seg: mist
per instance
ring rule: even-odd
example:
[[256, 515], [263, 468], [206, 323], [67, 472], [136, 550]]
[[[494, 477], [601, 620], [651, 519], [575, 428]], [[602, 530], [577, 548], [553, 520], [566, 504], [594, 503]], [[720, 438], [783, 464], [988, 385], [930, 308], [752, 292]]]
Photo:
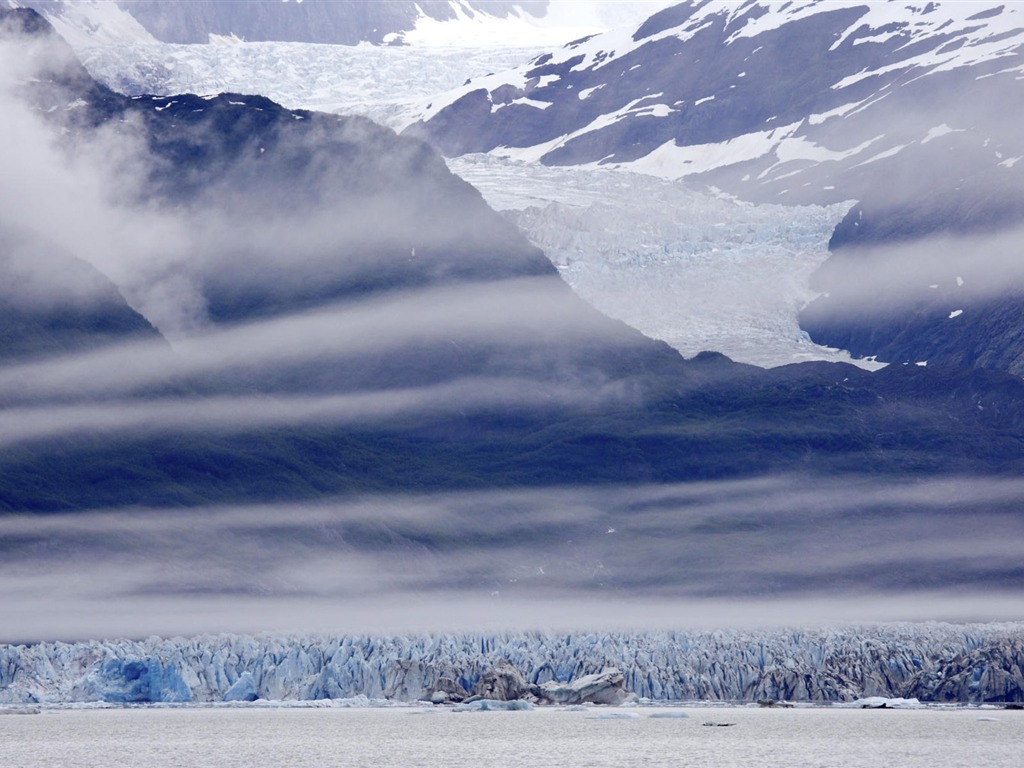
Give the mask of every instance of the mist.
[[1024, 572], [1024, 526], [1015, 508], [1024, 488], [1021, 481], [952, 477], [923, 482], [874, 482], [842, 477], [824, 482], [780, 475], [742, 481], [624, 487], [377, 495], [300, 504], [184, 509], [127, 509], [41, 516], [9, 515], [1, 519], [4, 640], [14, 640], [268, 631], [380, 632], [485, 629], [645, 629], [700, 626], [770, 626], [900, 620], [995, 620], [1016, 617]]
[[[836, 286], [842, 293], [843, 303], [834, 309], [834, 314], [840, 317], [845, 313], [863, 311], [863, 307], [881, 299], [906, 308], [914, 307], [923, 297], [944, 297], [953, 302], [980, 302], [1012, 296], [1024, 289], [1024, 264], [1020, 258], [1024, 226], [1014, 226], [990, 233], [932, 235], [906, 242], [861, 246], [851, 253], [830, 261], [822, 271], [821, 282]], [[951, 311], [963, 307], [950, 305]]]

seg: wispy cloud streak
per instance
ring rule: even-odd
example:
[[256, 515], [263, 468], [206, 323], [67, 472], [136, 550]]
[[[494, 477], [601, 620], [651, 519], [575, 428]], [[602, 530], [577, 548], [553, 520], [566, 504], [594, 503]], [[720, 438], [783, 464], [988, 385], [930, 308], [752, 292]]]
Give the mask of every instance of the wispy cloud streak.
[[136, 436], [157, 433], [220, 433], [280, 426], [321, 425], [386, 425], [388, 421], [405, 417], [434, 417], [467, 413], [484, 408], [500, 408], [505, 412], [521, 408], [590, 408], [627, 396], [622, 386], [613, 384], [584, 391], [575, 386], [561, 386], [524, 379], [504, 378], [461, 378], [436, 386], [388, 389], [323, 396], [226, 396], [212, 397], [125, 399], [89, 404], [19, 407], [0, 410], [0, 447], [9, 447], [37, 440], [78, 435], [101, 436], [115, 433]]
[[[1019, 618], [1019, 595], [1024, 586], [1024, 528], [1017, 512], [1024, 490], [1022, 481], [956, 477], [924, 482], [867, 483], [852, 477], [813, 481], [792, 477], [768, 477], [745, 481], [594, 489], [584, 488], [370, 496], [308, 504], [168, 510], [139, 509], [66, 515], [4, 517], [0, 521], [5, 638], [93, 636], [158, 632], [279, 629], [445, 629], [488, 626], [666, 627], [713, 623], [815, 623], [820, 621]], [[106, 624], [87, 615], [89, 605], [108, 620], [110, 603], [133, 607]]]

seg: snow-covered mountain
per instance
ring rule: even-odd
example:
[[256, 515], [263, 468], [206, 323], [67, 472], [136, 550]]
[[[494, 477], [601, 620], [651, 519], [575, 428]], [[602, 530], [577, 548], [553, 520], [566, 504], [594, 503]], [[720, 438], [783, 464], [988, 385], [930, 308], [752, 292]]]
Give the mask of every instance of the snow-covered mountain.
[[[737, 360], [762, 365], [778, 365], [806, 359], [849, 359], [849, 355], [813, 343], [797, 324], [798, 311], [818, 293], [809, 288], [808, 277], [827, 255], [829, 234], [849, 205], [754, 207], [728, 201], [680, 183], [624, 172], [612, 181], [609, 169], [561, 169], [485, 156], [450, 160], [450, 167], [477, 186], [494, 209], [509, 211], [516, 224], [561, 267], [563, 276], [589, 303], [692, 356], [705, 349], [718, 350]], [[504, 70], [542, 53], [540, 48], [443, 46], [314, 46], [298, 43], [221, 43], [207, 45], [172, 45], [150, 42], [113, 45], [77, 44], [77, 51], [90, 71], [107, 85], [130, 95], [194, 92], [202, 94], [260, 92], [290, 107], [364, 115], [399, 130], [409, 125], [423, 99], [454, 88], [480, 72]]]
[[628, 2], [608, 2], [604, 0], [472, 0], [348, 0], [339, 3], [334, 0], [249, 0], [235, 4], [216, 0], [116, 0], [6, 0], [10, 5], [31, 7], [41, 12], [63, 32], [69, 31], [82, 42], [126, 41], [147, 36], [168, 43], [205, 43], [215, 38], [353, 45], [363, 42], [393, 45], [436, 45], [465, 44], [495, 46], [551, 44], [557, 45], [622, 24], [637, 22], [670, 3], [666, 0], [632, 0]]
[[[359, 118], [289, 110], [261, 96], [126, 97], [95, 83], [34, 11], [4, 11], [4, 59], [29, 69], [3, 89], [5, 125], [23, 140], [2, 156], [5, 167], [17, 168], [29, 146], [36, 174], [4, 174], [17, 182], [0, 227], [29, 226], [105, 272], [139, 312], [177, 345], [174, 355], [161, 343], [146, 351], [113, 349], [133, 360], [133, 374], [109, 381], [110, 359], [86, 357], [69, 392], [62, 363], [5, 376], [5, 398], [23, 410], [6, 413], [5, 439], [32, 446], [5, 458], [2, 502], [10, 508], [88, 507], [158, 496], [171, 504], [190, 499], [257, 500], [268, 483], [304, 498], [313, 474], [320, 489], [416, 487], [465, 482], [556, 483], [595, 473], [603, 482], [686, 479], [804, 465], [809, 446], [865, 467], [890, 466], [888, 454], [864, 452], [879, 434], [862, 412], [907, 397], [925, 404], [941, 397], [944, 413], [968, 410], [959, 451], [941, 459], [944, 467], [1016, 465], [1017, 451], [965, 450], [983, 437], [994, 448], [992, 411], [974, 413], [972, 397], [996, 386], [980, 379], [950, 399], [942, 378], [922, 387], [910, 371], [875, 377], [847, 366], [801, 367], [765, 372], [712, 355], [686, 362], [670, 348], [600, 314], [569, 291], [548, 259], [424, 144]], [[689, 222], [651, 221], [651, 228], [680, 243], [668, 260], [707, 261], [701, 239], [715, 230], [697, 209]], [[768, 454], [723, 432], [695, 438], [692, 420], [719, 419], [723, 408], [767, 431]], [[47, 440], [101, 422], [125, 437], [63, 450], [58, 469]], [[354, 406], [364, 396], [375, 398], [385, 422], [425, 412], [400, 429], [398, 443], [370, 423], [357, 437], [347, 426], [377, 409]], [[169, 459], [181, 449], [181, 423], [203, 430], [218, 419], [227, 415], [212, 442], [183, 464]], [[754, 212], [751, 227], [727, 227], [737, 260], [751, 256], [771, 215]], [[822, 432], [805, 392], [821, 390], [838, 411], [829, 427], [858, 434], [839, 442]], [[237, 454], [244, 426], [273, 432], [266, 450], [225, 465], [217, 454]], [[314, 407], [336, 414], [319, 423], [335, 430], [326, 455], [320, 440], [294, 440], [289, 430], [307, 428]], [[257, 392], [287, 399], [282, 411], [232, 404], [232, 399]], [[129, 466], [140, 460], [151, 465], [131, 471], [132, 483], [94, 470], [96, 462]], [[1014, 382], [997, 393], [1016, 424], [1015, 405], [1024, 395]], [[787, 267], [797, 275], [822, 254], [811, 251]], [[373, 471], [354, 471], [361, 461], [325, 459], [340, 452], [367, 460]], [[764, 312], [793, 311], [793, 290]], [[262, 477], [259, 484], [223, 482], [224, 473]], [[209, 398], [207, 416], [195, 421], [194, 396]], [[139, 429], [155, 443], [143, 451], [130, 446]], [[779, 240], [805, 237], [810, 216]], [[923, 432], [947, 432], [947, 422], [928, 419]], [[806, 438], [791, 419], [775, 423], [777, 413], [787, 413], [808, 428]], [[924, 438], [917, 421], [905, 425], [912, 442]], [[153, 421], [141, 414], [153, 406], [164, 415]], [[166, 415], [181, 409], [191, 414], [184, 422]], [[40, 416], [53, 407], [64, 414], [55, 420]], [[778, 248], [771, 257], [785, 263], [789, 254]], [[263, 335], [291, 341], [267, 345]]]
[[[831, 241], [835, 257], [813, 284], [823, 294], [801, 320], [816, 341], [887, 361], [976, 366], [1024, 372], [1019, 298], [1023, 290], [1017, 233], [997, 234], [1024, 222], [1024, 141], [1017, 127], [1024, 118], [1024, 5], [998, 2], [750, 2], [688, 2], [663, 10], [634, 29], [621, 29], [553, 50], [512, 71], [477, 78], [443, 97], [424, 103], [422, 120], [408, 129], [451, 155], [482, 152], [555, 166], [617, 168], [710, 185], [751, 201], [824, 204], [856, 199], [860, 205]], [[914, 243], [918, 245], [894, 251], [889, 245]]]
[[414, 702], [445, 678], [469, 690], [500, 661], [510, 662], [530, 683], [567, 682], [615, 666], [623, 672], [627, 691], [657, 701], [755, 701], [761, 699], [831, 703], [881, 696], [940, 702], [1024, 702], [1024, 650], [1020, 624], [964, 625], [928, 624], [796, 630], [687, 632], [639, 634], [543, 634], [353, 637], [228, 636], [79, 643], [44, 643], [27, 646], [0, 646], [0, 704], [23, 704], [253, 701], [257, 699], [284, 701], [364, 698]]
[[1014, 130], [1023, 65], [1018, 60], [1024, 40], [1024, 7], [996, 2], [940, 2], [917, 5], [900, 2], [725, 2], [702, 0], [666, 8], [635, 28], [623, 28], [554, 50], [513, 71], [479, 77], [424, 107], [420, 131], [450, 156], [483, 151], [553, 165], [595, 165], [624, 168], [669, 178], [698, 177], [753, 199], [820, 202], [861, 198], [866, 184], [885, 174], [886, 161], [930, 147], [932, 151], [976, 143], [985, 168], [1012, 170], [1024, 151]]
[[[735, 251], [734, 226], [750, 226], [742, 217], [726, 217], [706, 252], [724, 254], [722, 261], [677, 259], [658, 270], [665, 300], [641, 301], [626, 309], [619, 293], [624, 285], [651, 286], [651, 264], [642, 254], [679, 252], [671, 233], [646, 226], [631, 239], [616, 238], [615, 269], [593, 252], [587, 299], [690, 353], [710, 343], [738, 359], [767, 365], [811, 356], [834, 360], [834, 347], [883, 361], [978, 366], [1022, 372], [1024, 361], [1015, 293], [1021, 283], [1014, 234], [986, 241], [926, 243], [913, 253], [837, 254], [849, 246], [983, 232], [1007, 226], [1024, 215], [1024, 146], [1015, 127], [1020, 122], [1019, 5], [991, 3], [697, 2], [666, 8], [641, 23], [632, 4], [586, 4], [596, 29], [614, 22], [626, 25], [560, 49], [537, 47], [557, 32], [569, 33], [573, 4], [555, 3], [516, 32], [524, 18], [485, 15], [422, 25], [405, 46], [349, 47], [270, 43], [170, 46], [150, 42], [116, 46], [75, 43], [91, 72], [126, 93], [262, 92], [292, 107], [364, 114], [399, 130], [409, 127], [449, 153], [479, 152], [531, 162], [489, 165], [473, 179], [486, 192], [539, 186], [551, 192], [543, 201], [535, 191], [515, 202], [504, 192], [487, 198], [496, 208], [524, 209], [526, 199], [547, 210], [544, 217], [514, 215], [536, 245], [556, 247], [544, 228], [578, 230], [582, 224], [549, 203], [571, 198], [584, 171], [615, 169], [716, 187], [749, 201], [859, 206], [832, 241], [835, 258], [812, 281], [803, 269], [798, 283], [787, 276], [773, 308], [744, 291], [709, 289], [719, 328], [706, 331], [708, 301], [689, 315], [687, 294], [672, 302], [667, 285], [732, 286], [736, 273], [726, 255]], [[756, 239], [797, 254], [822, 254], [825, 241], [796, 243], [770, 227]], [[669, 212], [648, 183], [635, 183], [631, 209]], [[557, 193], [540, 165], [573, 167]], [[587, 254], [577, 253], [575, 270], [563, 274], [579, 288]], [[504, 31], [489, 45], [483, 22]], [[575, 207], [592, 203], [592, 195], [581, 191]], [[503, 184], [488, 184], [489, 172]]]

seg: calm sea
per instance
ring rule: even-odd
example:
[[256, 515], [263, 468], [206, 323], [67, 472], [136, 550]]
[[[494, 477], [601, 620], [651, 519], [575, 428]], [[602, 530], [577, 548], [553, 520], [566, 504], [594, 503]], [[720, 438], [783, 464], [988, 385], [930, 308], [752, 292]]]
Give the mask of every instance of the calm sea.
[[1024, 712], [976, 710], [890, 710], [686, 708], [687, 718], [651, 716], [671, 710], [636, 709], [575, 711], [559, 710], [459, 713], [448, 710], [384, 709], [188, 709], [66, 710], [0, 717], [0, 765], [4, 768], [153, 768], [301, 766], [549, 766], [715, 766], [855, 768], [859, 766], [1020, 768], [1024, 763]]

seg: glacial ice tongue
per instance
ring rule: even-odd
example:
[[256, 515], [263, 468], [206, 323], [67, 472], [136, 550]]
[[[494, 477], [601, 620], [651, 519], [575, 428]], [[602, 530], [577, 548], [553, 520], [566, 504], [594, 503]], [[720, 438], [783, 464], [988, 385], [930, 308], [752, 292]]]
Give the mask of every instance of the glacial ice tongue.
[[677, 348], [687, 358], [704, 351], [718, 351], [737, 361], [767, 367], [811, 360], [854, 362], [865, 367], [880, 367], [853, 359], [845, 352], [815, 344], [799, 326], [798, 312], [817, 295], [809, 286], [811, 274], [827, 259], [829, 235], [850, 207], [846, 203], [827, 206], [751, 205], [697, 191], [683, 184], [620, 171], [541, 166], [479, 154], [448, 159], [450, 169], [479, 189], [493, 209], [506, 212], [532, 242], [547, 254], [576, 293], [601, 311]]
[[184, 638], [0, 646], [0, 705], [36, 704], [252, 701], [256, 699], [290, 701], [331, 699], [417, 701], [444, 677], [470, 691], [487, 672], [508, 661], [529, 684], [565, 691], [586, 689], [611, 665], [621, 671], [625, 690], [650, 700], [872, 702], [891, 699], [959, 702], [1024, 701], [1024, 623], [961, 625], [927, 623], [807, 630], [731, 630], [647, 633], [569, 634], [523, 633], [370, 637], [208, 636]]

